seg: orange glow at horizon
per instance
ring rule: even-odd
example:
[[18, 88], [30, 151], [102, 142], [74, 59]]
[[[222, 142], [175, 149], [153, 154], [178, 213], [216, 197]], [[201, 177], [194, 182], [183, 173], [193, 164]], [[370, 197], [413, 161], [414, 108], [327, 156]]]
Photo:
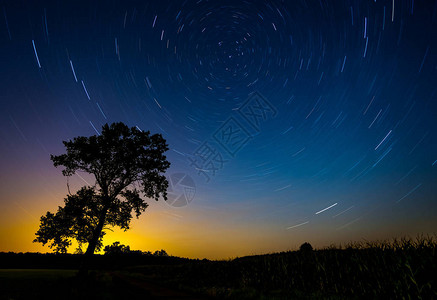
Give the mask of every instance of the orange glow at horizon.
[[[302, 242], [309, 241], [315, 248], [332, 245], [332, 236], [327, 228], [316, 230], [309, 228], [292, 233], [293, 239], [287, 230], [280, 230], [273, 224], [262, 223], [254, 224], [234, 223], [238, 215], [238, 208], [234, 214], [227, 212], [214, 211], [208, 214], [202, 213], [195, 207], [170, 211], [166, 204], [149, 201], [151, 205], [139, 219], [134, 219], [131, 224], [131, 229], [125, 232], [121, 230], [107, 231], [103, 241], [103, 245], [109, 245], [116, 241], [129, 246], [132, 250], [153, 251], [164, 249], [170, 255], [192, 258], [226, 259], [250, 255], [277, 252], [297, 249]], [[0, 251], [29, 252], [52, 252], [47, 245], [43, 246], [38, 243], [32, 243], [36, 231], [39, 225], [39, 220], [28, 216], [37, 214], [35, 210], [41, 212], [45, 209], [29, 209], [28, 213], [10, 207], [8, 211], [3, 210], [0, 231]], [[348, 242], [354, 240], [348, 233], [341, 238], [341, 242]], [[378, 239], [390, 238], [390, 234], [381, 232], [380, 236], [374, 236]], [[69, 253], [73, 253], [77, 245], [73, 244], [69, 249]], [[367, 239], [372, 239], [372, 235], [365, 235], [366, 230], [362, 230]]]
[[[107, 231], [103, 241], [103, 245], [109, 245], [116, 241], [129, 246], [132, 250], [153, 251], [164, 249], [169, 255], [192, 258], [225, 259], [257, 254], [277, 252], [297, 249], [304, 242], [308, 241], [316, 248], [354, 241], [388, 239], [409, 234], [414, 237], [419, 232], [428, 233], [425, 229], [435, 228], [436, 222], [424, 219], [423, 222], [405, 217], [402, 224], [382, 224], [383, 218], [374, 213], [373, 222], [366, 222], [364, 227], [358, 220], [354, 229], [337, 230], [331, 226], [325, 226], [332, 216], [319, 215], [319, 223], [311, 221], [311, 226], [302, 226], [295, 230], [289, 230], [274, 218], [259, 218], [260, 213], [266, 210], [264, 204], [258, 204], [242, 201], [231, 204], [218, 201], [212, 207], [210, 199], [217, 196], [198, 195], [194, 202], [185, 208], [177, 209], [169, 206], [163, 201], [148, 200], [149, 206], [139, 219], [132, 219], [131, 229], [125, 232], [119, 230]], [[39, 225], [39, 218], [48, 211], [55, 212], [58, 206], [63, 205], [63, 199], [67, 192], [65, 180], [56, 169], [54, 173], [46, 175], [44, 184], [32, 182], [32, 178], [39, 175], [28, 173], [29, 185], [24, 188], [17, 186], [12, 177], [1, 183], [9, 185], [10, 189], [2, 189], [1, 197], [9, 201], [0, 203], [0, 251], [29, 252], [52, 252], [49, 247], [32, 242]], [[70, 178], [70, 188], [73, 192], [84, 183], [78, 179]], [[74, 253], [75, 245], [69, 248], [69, 253]], [[298, 220], [299, 215], [289, 217]]]

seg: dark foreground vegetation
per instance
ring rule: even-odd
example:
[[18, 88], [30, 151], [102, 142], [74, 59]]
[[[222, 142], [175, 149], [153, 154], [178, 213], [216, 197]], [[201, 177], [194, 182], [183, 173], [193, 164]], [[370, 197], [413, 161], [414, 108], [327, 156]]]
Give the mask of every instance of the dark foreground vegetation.
[[299, 250], [272, 254], [244, 257], [226, 261], [192, 260], [156, 254], [145, 254], [138, 251], [94, 256], [93, 269], [85, 279], [77, 276], [75, 269], [80, 262], [80, 255], [32, 254], [18, 254], [4, 253], [0, 254], [0, 293], [0, 299], [75, 299], [79, 298], [110, 299], [306, 299], [396, 299], [400, 298], [421, 299], [437, 299], [437, 243], [434, 237], [421, 237], [414, 240], [406, 239], [374, 243], [357, 243], [341, 247], [332, 247], [314, 251], [309, 244]]

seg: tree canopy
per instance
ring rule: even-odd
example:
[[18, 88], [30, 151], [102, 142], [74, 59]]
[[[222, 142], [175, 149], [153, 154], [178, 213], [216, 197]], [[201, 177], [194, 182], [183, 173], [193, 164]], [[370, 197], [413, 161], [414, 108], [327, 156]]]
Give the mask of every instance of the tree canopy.
[[96, 249], [101, 249], [103, 237], [105, 233], [104, 229], [116, 226], [124, 230], [129, 229], [133, 211], [137, 218], [144, 212], [148, 205], [140, 195], [157, 200], [162, 196], [166, 200], [168, 183], [164, 174], [170, 165], [164, 154], [168, 149], [165, 139], [159, 134], [150, 135], [150, 131], [142, 131], [135, 127], [130, 128], [122, 123], [104, 124], [101, 134], [88, 137], [82, 136], [63, 142], [67, 153], [50, 157], [56, 167], [63, 166], [62, 175], [71, 176], [79, 171], [85, 172], [93, 175], [96, 183], [92, 186], [84, 186], [72, 195], [68, 195], [64, 200], [64, 207], [59, 206], [56, 214], [48, 212], [41, 219], [40, 227], [36, 234], [35, 242], [47, 244], [57, 252], [65, 253], [71, 244], [71, 240], [75, 239], [79, 244], [79, 253], [83, 244], [88, 244], [86, 254], [92, 255]]
[[127, 254], [131, 252], [130, 246], [125, 246], [127, 245], [121, 244], [118, 240], [111, 245], [107, 245], [104, 249], [105, 255], [116, 255]]

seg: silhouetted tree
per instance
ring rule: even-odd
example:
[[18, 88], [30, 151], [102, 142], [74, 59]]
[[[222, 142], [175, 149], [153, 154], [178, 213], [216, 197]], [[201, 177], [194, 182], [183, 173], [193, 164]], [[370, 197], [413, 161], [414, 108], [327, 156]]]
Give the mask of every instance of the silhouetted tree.
[[125, 230], [129, 229], [133, 211], [138, 218], [148, 205], [140, 195], [141, 191], [146, 197], [158, 200], [161, 195], [167, 201], [167, 192], [168, 182], [163, 174], [170, 165], [163, 153], [169, 150], [165, 140], [160, 134], [150, 135], [150, 131], [142, 131], [134, 127], [130, 128], [122, 123], [114, 123], [110, 125], [106, 124], [102, 127], [101, 135], [86, 137], [81, 136], [62, 143], [66, 146], [66, 154], [50, 157], [55, 167], [64, 166], [62, 172], [64, 176], [72, 176], [77, 170], [94, 175], [95, 181], [94, 186], [84, 186], [76, 194], [67, 196], [64, 207], [59, 207], [56, 213], [47, 212], [41, 219], [40, 227], [36, 234], [35, 242], [47, 244], [57, 252], [65, 253], [70, 245], [73, 238], [78, 241], [80, 249], [83, 244], [88, 244], [85, 257], [91, 256], [97, 249], [101, 249], [105, 228], [117, 226]]
[[168, 256], [167, 252], [165, 250], [161, 249], [162, 250], [158, 250], [153, 253], [154, 256], [158, 256], [162, 257], [164, 256]]
[[116, 242], [115, 242], [111, 245], [105, 246], [104, 251], [106, 256], [107, 255], [118, 255], [131, 252], [130, 247], [122, 244], [118, 241]]

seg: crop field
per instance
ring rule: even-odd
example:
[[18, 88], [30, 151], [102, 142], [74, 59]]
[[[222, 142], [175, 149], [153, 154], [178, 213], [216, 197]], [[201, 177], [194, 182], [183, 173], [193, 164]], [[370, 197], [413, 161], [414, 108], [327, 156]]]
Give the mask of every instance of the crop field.
[[290, 299], [356, 299], [361, 298], [372, 299], [377, 298], [392, 299], [396, 298], [437, 299], [437, 263], [436, 256], [437, 244], [434, 238], [422, 237], [414, 240], [409, 239], [395, 240], [389, 242], [359, 243], [316, 250], [311, 249], [245, 257], [224, 261], [192, 260], [183, 260], [164, 264], [157, 261], [153, 263], [134, 265], [90, 271], [87, 278], [78, 278], [76, 270], [54, 269], [0, 269], [1, 299], [28, 299], [32, 298], [59, 299], [74, 299], [82, 297], [92, 297], [100, 299]]

